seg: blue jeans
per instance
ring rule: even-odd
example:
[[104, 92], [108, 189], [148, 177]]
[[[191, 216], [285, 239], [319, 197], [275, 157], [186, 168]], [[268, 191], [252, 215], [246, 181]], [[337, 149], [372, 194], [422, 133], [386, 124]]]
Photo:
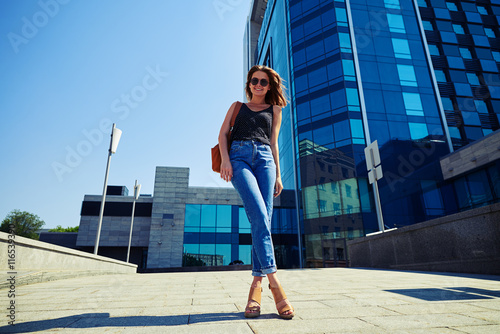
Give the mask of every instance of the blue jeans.
[[274, 190], [276, 179], [276, 167], [270, 146], [253, 140], [251, 141], [233, 141], [230, 150], [230, 159], [233, 170], [232, 183], [242, 199], [247, 216], [251, 225], [253, 276], [265, 277], [268, 274], [276, 272], [276, 268], [273, 243], [271, 236], [271, 222], [273, 207]]

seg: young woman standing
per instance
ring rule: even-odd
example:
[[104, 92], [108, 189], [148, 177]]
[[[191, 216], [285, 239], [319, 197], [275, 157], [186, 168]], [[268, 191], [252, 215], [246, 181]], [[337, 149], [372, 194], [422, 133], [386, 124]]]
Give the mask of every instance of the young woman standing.
[[246, 92], [248, 103], [242, 105], [234, 124], [231, 134], [232, 145], [228, 151], [227, 136], [230, 130], [230, 122], [237, 102], [233, 103], [226, 116], [219, 135], [219, 145], [222, 159], [220, 176], [227, 182], [231, 181], [234, 187], [238, 192], [243, 202], [245, 210], [251, 225], [252, 245], [253, 278], [244, 317], [254, 318], [260, 315], [260, 308], [263, 277], [268, 277], [269, 283], [280, 318], [291, 319], [294, 315], [294, 311], [285, 294], [277, 277], [274, 251], [271, 235], [271, 220], [273, 208], [273, 197], [279, 196], [283, 188], [280, 172], [279, 162], [278, 138], [281, 122], [281, 108], [287, 105], [283, 90], [282, 78], [273, 69], [259, 64], [251, 68], [247, 75]]

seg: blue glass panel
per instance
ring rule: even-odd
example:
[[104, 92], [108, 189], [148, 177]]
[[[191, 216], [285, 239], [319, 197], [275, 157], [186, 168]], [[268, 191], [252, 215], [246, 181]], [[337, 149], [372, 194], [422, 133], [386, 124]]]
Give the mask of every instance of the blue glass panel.
[[392, 14], [387, 13], [387, 18], [389, 26], [389, 30], [392, 32], [397, 33], [404, 33], [406, 32], [402, 15]]
[[380, 63], [378, 64], [379, 70], [382, 85], [383, 84], [398, 84], [399, 82], [399, 78], [397, 69], [396, 64]]
[[345, 120], [334, 124], [334, 128], [335, 140], [337, 142], [345, 139], [350, 138], [350, 133], [349, 124], [348, 120]]
[[306, 62], [306, 58], [305, 49], [301, 49], [303, 50], [295, 51], [293, 54], [294, 65], [296, 66], [302, 64]]
[[441, 82], [443, 83], [447, 81], [445, 74], [442, 70], [434, 70], [437, 82]]
[[245, 264], [251, 264], [251, 252], [252, 246], [250, 245], [239, 245], [238, 249], [239, 255], [239, 260], [243, 262]]
[[311, 60], [320, 56], [323, 56], [325, 52], [324, 47], [323, 41], [322, 40], [318, 42], [313, 44], [313, 45], [307, 47], [306, 50], [307, 60]]
[[496, 51], [492, 51], [492, 53], [493, 57], [496, 62], [500, 62], [500, 52]]
[[456, 34], [465, 34], [463, 26], [458, 24], [453, 24], [453, 29]]
[[313, 71], [308, 74], [309, 83], [309, 87], [313, 87], [317, 85], [321, 84], [327, 81], [327, 72], [325, 67], [321, 67], [318, 69]]
[[338, 33], [340, 44], [341, 50], [342, 52], [351, 53], [351, 45], [350, 38], [349, 34], [345, 33]]
[[480, 15], [481, 14], [469, 12], [465, 12], [466, 16], [468, 22], [480, 23], [481, 24], [483, 23]]
[[484, 101], [480, 100], [474, 100], [475, 106], [476, 106], [476, 110], [480, 113], [484, 113], [487, 114], [488, 112], [487, 106], [486, 105]]
[[231, 205], [217, 205], [217, 232], [226, 232], [218, 229], [222, 228], [231, 228]]
[[304, 34], [303, 25], [300, 25], [292, 29], [292, 42], [295, 42], [301, 39], [302, 38], [304, 38]]
[[432, 23], [430, 21], [422, 20], [422, 25], [423, 23], [424, 30], [431, 31], [435, 30], [434, 29]]
[[201, 211], [201, 206], [198, 204], [186, 204], [185, 221], [185, 226], [194, 227], [198, 227], [200, 226], [201, 216], [200, 209]]
[[382, 91], [385, 106], [388, 114], [399, 114], [404, 115], [406, 114], [406, 110], [403, 99], [402, 94], [399, 92], [388, 91]]
[[426, 94], [421, 94], [421, 99], [425, 116], [430, 117], [439, 117], [438, 106], [437, 108], [436, 100], [434, 95]]
[[477, 112], [470, 112], [462, 111], [462, 115], [464, 123], [464, 124], [469, 125], [474, 125], [481, 126], [479, 115]]
[[459, 48], [460, 53], [462, 57], [462, 58], [467, 59], [472, 59], [472, 56], [470, 50], [466, 48]]
[[365, 106], [368, 113], [385, 113], [383, 99], [381, 92], [382, 91], [376, 90], [374, 90], [364, 89]]
[[454, 83], [455, 91], [456, 89], [456, 94], [460, 96], [473, 96], [471, 88], [469, 84], [459, 83]]
[[332, 103], [332, 107], [336, 109], [342, 106], [346, 106], [347, 104], [346, 97], [344, 89], [340, 89], [336, 91], [331, 93], [330, 95]]
[[368, 123], [371, 140], [377, 140], [379, 145], [380, 146], [381, 146], [390, 140], [389, 131], [388, 125], [386, 121], [380, 121], [370, 120]]
[[488, 13], [485, 7], [481, 6], [477, 6], [477, 11], [478, 9], [479, 14], [484, 15], [488, 15]]
[[200, 233], [191, 233], [187, 231], [185, 231], [184, 236], [184, 241], [182, 241], [186, 244], [199, 244], [199, 240]]
[[452, 138], [461, 139], [461, 135], [459, 129], [455, 127], [448, 127], [451, 139]]
[[311, 112], [312, 116], [318, 115], [330, 110], [330, 102], [329, 95], [325, 95], [318, 98], [311, 100]]
[[215, 253], [217, 257], [217, 261], [218, 261], [217, 265], [221, 265], [219, 263], [220, 256], [222, 256], [222, 265], [228, 265], [231, 261], [231, 244], [217, 244], [216, 247]]
[[[499, 87], [492, 86], [488, 86], [488, 87], [490, 94], [491, 98], [498, 99], [500, 99], [500, 91]], [[493, 104], [493, 99], [492, 102]]]
[[184, 253], [193, 254], [199, 254], [199, 244], [185, 244], [183, 245], [184, 249]]
[[440, 31], [441, 38], [443, 42], [449, 43], [453, 43], [457, 44], [458, 43], [457, 41], [456, 34], [452, 32]]
[[401, 85], [406, 86], [412, 86], [416, 87], [417, 85], [415, 73], [413, 66], [409, 65], [406, 65], [398, 64], [397, 67]]
[[323, 13], [322, 13], [321, 17], [323, 28], [324, 28], [329, 25], [335, 23], [334, 14], [333, 10], [331, 9], [329, 10], [328, 10]]
[[434, 11], [436, 18], [443, 19], [451, 20], [450, 14], [448, 10], [447, 9], [439, 8], [434, 8]]
[[441, 99], [444, 111], [445, 110], [454, 110], [453, 104], [450, 98], [442, 97], [441, 98]]
[[335, 7], [335, 11], [337, 22], [337, 24], [340, 26], [347, 26], [347, 17], [346, 10], [343, 8], [341, 8], [337, 7], [336, 9]]
[[414, 93], [404, 92], [402, 93], [405, 106], [407, 115], [420, 116], [424, 116], [423, 109], [421, 101], [420, 96], [418, 93]]
[[418, 140], [427, 137], [428, 135], [427, 125], [424, 123], [408, 123], [412, 140]]
[[309, 102], [305, 102], [307, 103], [304, 103], [297, 105], [296, 109], [297, 113], [297, 116], [298, 120], [303, 120], [310, 117], [310, 111]]
[[490, 47], [489, 41], [487, 37], [486, 36], [476, 35], [472, 35], [474, 43], [477, 46]]
[[411, 59], [410, 49], [409, 45], [408, 40], [404, 39], [394, 38], [392, 38], [392, 42], [394, 53], [396, 57], [396, 58]]
[[408, 126], [408, 123], [402, 122], [388, 122], [390, 138], [393, 139], [406, 140], [410, 140], [410, 134]]
[[490, 72], [494, 72], [498, 73], [498, 69], [495, 61], [487, 60], [480, 59], [481, 66], [484, 71]]
[[321, 128], [313, 130], [313, 141], [318, 145], [323, 145], [331, 143], [333, 143], [334, 140], [333, 135], [333, 129], [331, 125], [328, 125]]
[[342, 68], [341, 61], [337, 61], [333, 63], [327, 65], [327, 69], [328, 75], [329, 80], [331, 80], [339, 77], [342, 76]]
[[468, 80], [471, 85], [480, 85], [478, 76], [474, 73], [466, 73], [467, 75]]
[[437, 45], [429, 44], [428, 43], [429, 53], [432, 55], [440, 55], [440, 53], [439, 49]]
[[483, 136], [482, 130], [480, 127], [476, 127], [466, 126], [464, 128], [467, 139], [472, 140], [477, 140], [482, 138]]
[[360, 70], [363, 83], [367, 82], [378, 83], [380, 82], [380, 80], [378, 72], [378, 64], [375, 62], [362, 61], [364, 62], [360, 62]]
[[444, 209], [441, 195], [439, 189], [436, 185], [436, 182], [433, 180], [421, 180], [421, 185], [424, 202], [425, 207], [427, 215], [444, 215]]
[[[202, 233], [203, 231], [204, 233], [203, 228], [213, 228], [215, 232], [216, 220], [216, 205], [202, 205], [201, 208], [201, 223]], [[209, 232], [208, 230], [205, 232]]]
[[346, 88], [346, 93], [349, 110], [359, 111], [359, 102], [358, 93], [357, 89], [353, 88]]
[[451, 69], [452, 68], [461, 69], [465, 69], [465, 66], [462, 57], [456, 57], [448, 56], [447, 59], [448, 63]]
[[492, 38], [496, 38], [495, 32], [490, 28], [486, 28], [485, 26], [484, 31], [487, 37]]
[[451, 11], [458, 11], [458, 10], [455, 3], [446, 2], [446, 4], [447, 8]]
[[239, 233], [249, 233], [251, 228], [250, 223], [247, 216], [244, 208], [239, 208]]
[[325, 52], [327, 53], [335, 50], [339, 48], [339, 41], [337, 35], [333, 35], [326, 37], [324, 40], [325, 48]]
[[200, 244], [200, 255], [215, 255], [215, 244]]
[[305, 75], [295, 78], [295, 88], [296, 92], [300, 92], [306, 90], [308, 87], [308, 76], [306, 75]]
[[351, 134], [353, 138], [364, 138], [364, 134], [363, 127], [361, 119], [352, 119], [350, 120], [351, 128]]
[[318, 16], [304, 23], [304, 29], [305, 35], [308, 35], [321, 29], [321, 18]]
[[352, 60], [347, 59], [343, 59], [342, 62], [343, 67], [344, 75], [349, 76], [355, 76], [354, 68], [354, 64]]

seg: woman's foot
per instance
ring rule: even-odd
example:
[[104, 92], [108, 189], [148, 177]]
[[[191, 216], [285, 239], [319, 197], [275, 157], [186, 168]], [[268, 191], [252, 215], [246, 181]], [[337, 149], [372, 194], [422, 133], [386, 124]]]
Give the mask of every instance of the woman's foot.
[[274, 287], [269, 284], [269, 287], [273, 295], [276, 305], [277, 310], [280, 317], [284, 319], [291, 319], [295, 316], [294, 310], [287, 298], [285, 293], [281, 285], [275, 286]]
[[260, 316], [260, 308], [262, 288], [259, 281], [258, 285], [255, 283], [251, 286], [248, 298], [247, 306], [246, 306], [244, 314], [246, 318], [254, 318]]

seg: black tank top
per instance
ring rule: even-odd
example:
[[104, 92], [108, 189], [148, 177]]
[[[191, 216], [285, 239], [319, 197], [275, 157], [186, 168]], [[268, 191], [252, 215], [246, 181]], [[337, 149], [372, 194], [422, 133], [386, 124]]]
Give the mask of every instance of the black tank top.
[[248, 108], [246, 104], [243, 103], [235, 121], [231, 135], [231, 139], [243, 141], [248, 140], [256, 140], [265, 144], [270, 145], [270, 141], [273, 117], [273, 105], [261, 111], [255, 112]]

